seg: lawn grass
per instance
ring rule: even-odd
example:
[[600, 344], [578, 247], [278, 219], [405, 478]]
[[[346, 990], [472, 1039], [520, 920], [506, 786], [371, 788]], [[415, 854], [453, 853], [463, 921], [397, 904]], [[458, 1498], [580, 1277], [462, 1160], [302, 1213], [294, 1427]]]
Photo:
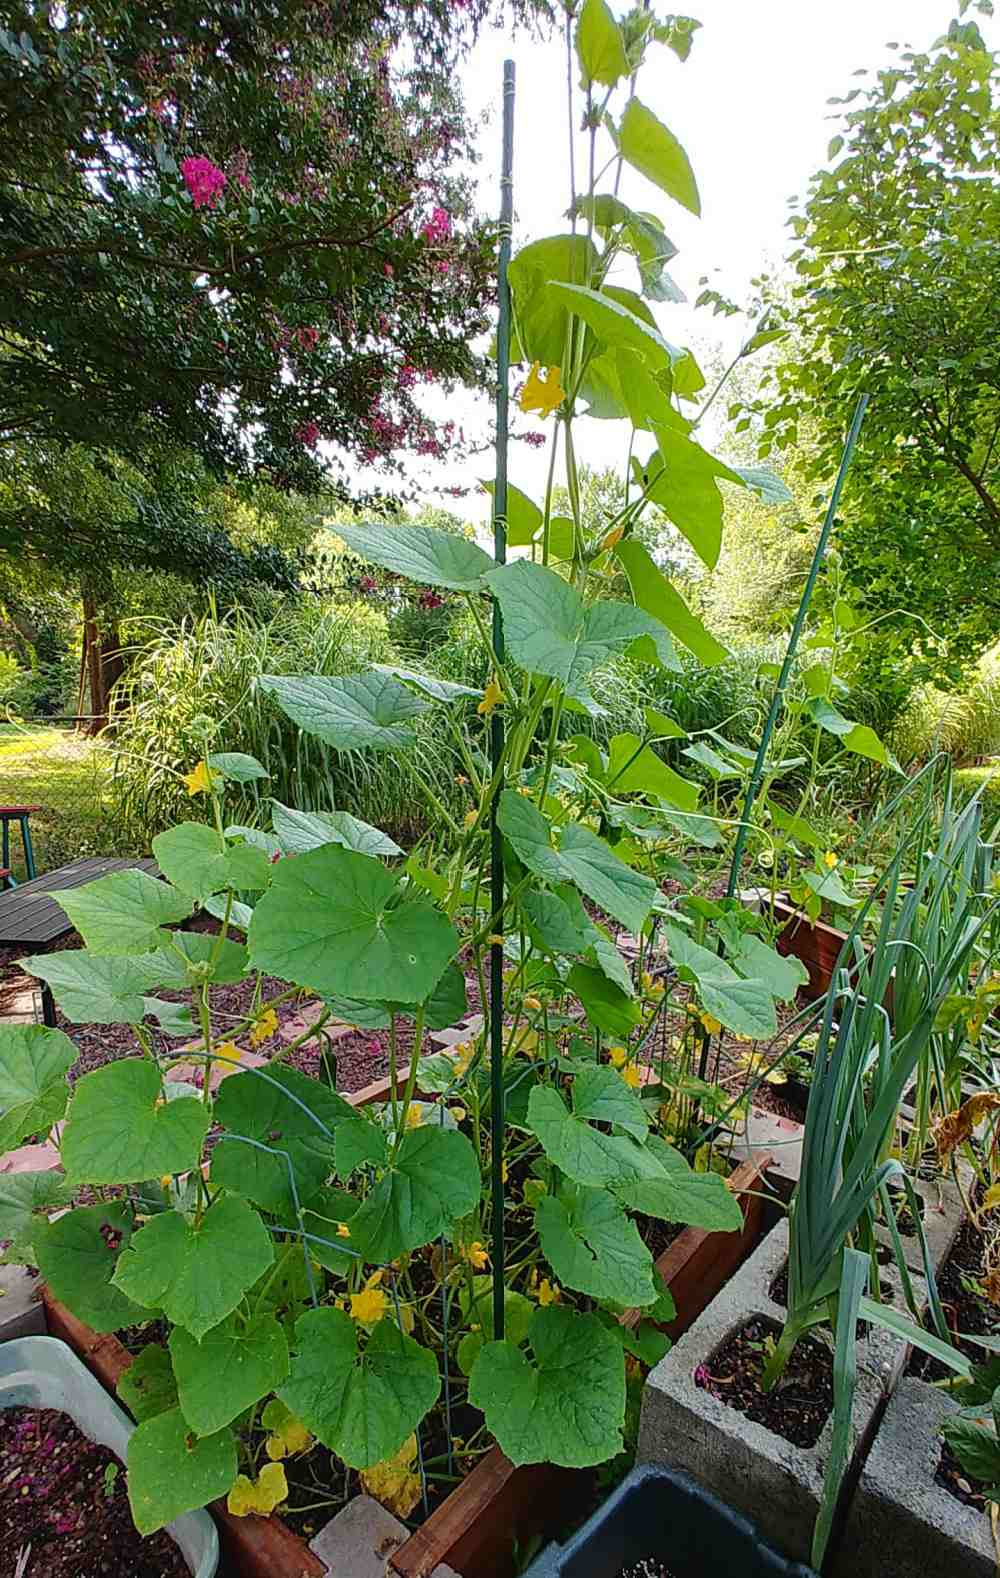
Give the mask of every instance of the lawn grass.
[[[118, 847], [108, 815], [105, 792], [111, 756], [107, 748], [73, 729], [41, 724], [0, 724], [0, 804], [38, 804], [42, 809], [31, 816], [30, 825], [39, 875], [80, 856], [115, 853]], [[11, 826], [11, 863], [16, 879], [24, 880], [25, 870], [19, 828]]]

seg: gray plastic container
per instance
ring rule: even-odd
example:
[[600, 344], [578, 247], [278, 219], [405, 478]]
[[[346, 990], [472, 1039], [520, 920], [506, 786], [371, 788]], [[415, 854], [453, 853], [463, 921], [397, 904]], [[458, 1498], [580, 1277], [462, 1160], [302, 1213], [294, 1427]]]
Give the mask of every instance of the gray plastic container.
[[[69, 1415], [79, 1430], [91, 1440], [110, 1449], [124, 1464], [129, 1440], [135, 1426], [120, 1406], [111, 1398], [66, 1344], [49, 1336], [27, 1336], [0, 1344], [0, 1409], [19, 1406], [56, 1409]], [[220, 1557], [217, 1529], [207, 1510], [186, 1513], [167, 1526], [166, 1532], [174, 1539], [195, 1578], [215, 1578]]]

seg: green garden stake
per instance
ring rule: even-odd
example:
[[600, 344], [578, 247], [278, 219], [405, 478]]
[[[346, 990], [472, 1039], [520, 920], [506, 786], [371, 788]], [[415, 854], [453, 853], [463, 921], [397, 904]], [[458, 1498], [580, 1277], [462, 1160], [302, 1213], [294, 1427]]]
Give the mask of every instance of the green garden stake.
[[[511, 254], [513, 207], [513, 135], [515, 84], [515, 64], [507, 59], [503, 69], [503, 125], [500, 216], [499, 227], [496, 435], [496, 462], [493, 523], [495, 564], [506, 563], [509, 344], [511, 311], [508, 271]], [[505, 1107], [503, 1077], [503, 946], [495, 941], [490, 949], [491, 1160], [492, 1194], [492, 1261], [494, 1338], [500, 1342], [504, 1336], [504, 1215], [503, 1148], [505, 1133]], [[497, 821], [497, 795], [495, 791], [490, 807], [491, 883], [491, 913], [499, 921], [504, 903], [504, 864], [502, 838]], [[504, 726], [499, 708], [494, 710], [490, 720], [491, 769], [496, 774], [504, 748]], [[494, 651], [499, 662], [503, 660], [503, 630], [499, 604], [493, 600], [492, 633]]]
[[727, 898], [735, 895], [743, 856], [750, 828], [750, 819], [763, 777], [770, 741], [782, 704], [808, 610], [831, 533], [840, 497], [850, 465], [869, 399], [868, 394], [861, 394], [858, 400], [847, 437], [841, 462], [795, 619], [745, 795], [727, 883]]

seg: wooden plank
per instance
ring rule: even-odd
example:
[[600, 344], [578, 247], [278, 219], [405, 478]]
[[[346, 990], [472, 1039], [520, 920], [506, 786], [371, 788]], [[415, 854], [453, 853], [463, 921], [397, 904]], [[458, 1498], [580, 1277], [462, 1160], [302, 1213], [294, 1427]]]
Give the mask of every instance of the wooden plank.
[[515, 1468], [498, 1448], [494, 1446], [436, 1510], [429, 1521], [415, 1531], [389, 1562], [390, 1571], [402, 1578], [428, 1578], [442, 1562], [467, 1578], [507, 1578], [513, 1574], [513, 1537], [522, 1543], [532, 1535], [559, 1525], [585, 1497], [593, 1478], [589, 1473], [539, 1463]]
[[35, 878], [0, 896], [0, 944], [22, 944], [51, 942], [74, 929], [57, 900], [48, 896], [53, 891], [67, 891], [100, 877], [121, 870], [138, 869], [153, 875], [159, 874], [156, 862], [148, 858], [89, 857], [66, 865], [41, 877]]
[[[731, 1190], [740, 1197], [745, 1222], [740, 1232], [717, 1232], [689, 1227], [657, 1258], [656, 1267], [672, 1294], [677, 1311], [676, 1319], [658, 1328], [675, 1340], [689, 1328], [755, 1247], [761, 1232], [764, 1203], [764, 1174], [772, 1159], [771, 1153], [756, 1153], [735, 1169], [729, 1181]], [[641, 1318], [641, 1310], [628, 1311], [622, 1323], [634, 1328]]]

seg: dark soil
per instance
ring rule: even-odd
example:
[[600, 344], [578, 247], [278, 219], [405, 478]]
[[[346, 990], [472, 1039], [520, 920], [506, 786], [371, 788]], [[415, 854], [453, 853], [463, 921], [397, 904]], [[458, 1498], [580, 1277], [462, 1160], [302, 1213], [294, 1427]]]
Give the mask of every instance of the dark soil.
[[675, 1578], [673, 1572], [656, 1557], [648, 1557], [621, 1570], [617, 1578]]
[[8, 1578], [16, 1572], [20, 1554], [30, 1545], [25, 1578], [191, 1578], [189, 1569], [174, 1541], [163, 1531], [143, 1539], [134, 1528], [127, 1498], [125, 1471], [111, 1452], [87, 1440], [63, 1412], [15, 1408], [3, 1411], [0, 1445], [0, 1571]]
[[759, 1384], [766, 1356], [764, 1346], [768, 1338], [776, 1340], [781, 1330], [777, 1323], [764, 1318], [754, 1318], [727, 1339], [695, 1373], [695, 1382], [714, 1397], [797, 1446], [806, 1448], [816, 1444], [833, 1406], [832, 1354], [821, 1342], [810, 1336], [800, 1339], [779, 1384], [769, 1394], [762, 1391]]
[[[985, 1273], [985, 1238], [968, 1219], [962, 1227], [946, 1262], [938, 1276], [938, 1287], [943, 1310], [957, 1348], [973, 1363], [984, 1363], [987, 1351], [975, 1343], [959, 1340], [954, 1334], [961, 1333], [976, 1336], [1000, 1337], [1000, 1309], [974, 1290], [973, 1286]], [[907, 1373], [930, 1382], [947, 1378], [952, 1373], [936, 1359], [914, 1350]], [[930, 1317], [925, 1316], [924, 1324], [930, 1330]]]
[[981, 1513], [986, 1510], [985, 1484], [973, 1478], [965, 1472], [949, 1445], [945, 1441], [942, 1445], [939, 1462], [935, 1475], [935, 1482], [957, 1500]]

